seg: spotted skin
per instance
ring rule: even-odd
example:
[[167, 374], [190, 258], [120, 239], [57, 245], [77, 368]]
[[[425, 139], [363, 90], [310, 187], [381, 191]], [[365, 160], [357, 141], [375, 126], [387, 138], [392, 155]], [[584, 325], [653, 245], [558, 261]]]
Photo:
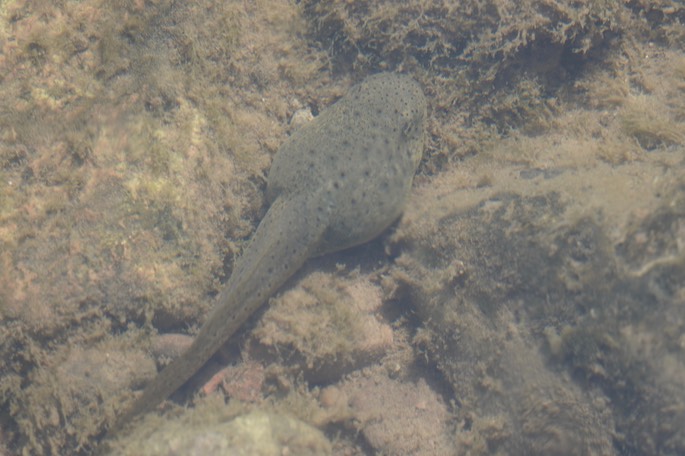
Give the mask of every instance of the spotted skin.
[[239, 329], [241, 325], [299, 269], [308, 258], [361, 244], [377, 236], [400, 216], [423, 150], [426, 113], [426, 100], [419, 85], [408, 76], [382, 72], [351, 88], [349, 93], [291, 136], [277, 152], [270, 171], [266, 195], [270, 208], [259, 225], [243, 255], [237, 261], [232, 275], [216, 299], [215, 306], [189, 349], [160, 372], [145, 389], [142, 395], [117, 422], [115, 429], [153, 408], [184, 384]]

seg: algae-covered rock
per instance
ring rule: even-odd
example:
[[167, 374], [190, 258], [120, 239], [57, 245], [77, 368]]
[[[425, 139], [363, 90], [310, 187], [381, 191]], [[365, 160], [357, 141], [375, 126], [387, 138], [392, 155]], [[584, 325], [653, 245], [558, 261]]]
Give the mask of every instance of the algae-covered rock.
[[396, 381], [369, 368], [364, 375], [351, 376], [341, 385], [341, 392], [349, 398], [351, 412], [358, 424], [359, 429], [367, 441], [377, 452], [384, 454], [422, 456], [446, 456], [454, 454], [454, 444], [451, 435], [450, 417], [446, 406], [437, 393], [422, 380], [416, 383]]
[[[443, 174], [430, 188], [422, 188], [395, 237], [396, 247], [402, 250], [395, 277], [402, 285], [400, 294], [412, 303], [424, 324], [416, 342], [425, 347], [454, 390], [461, 426], [456, 435], [463, 450], [486, 455], [498, 450], [510, 454], [614, 454], [621, 448], [643, 454], [685, 451], [682, 429], [685, 389], [682, 349], [673, 344], [682, 339], [685, 256], [682, 227], [685, 222], [685, 200], [682, 183], [685, 172], [678, 150], [654, 155], [650, 160], [616, 166], [597, 164], [591, 169], [572, 164], [554, 169], [531, 169], [472, 161], [469, 174], [490, 173], [490, 185], [467, 188], [460, 172]], [[635, 185], [637, 177], [650, 185]], [[541, 157], [554, 153], [550, 146]]]
[[249, 348], [250, 356], [280, 361], [291, 366], [297, 372], [303, 372], [309, 381], [320, 383], [338, 379], [343, 375], [380, 359], [393, 343], [393, 332], [389, 325], [383, 323], [376, 314], [382, 303], [382, 290], [364, 277], [336, 277], [323, 272], [315, 272], [306, 276], [296, 287], [271, 300], [271, 305], [253, 331]]
[[331, 445], [324, 435], [316, 429], [292, 417], [259, 411], [254, 411], [223, 422], [208, 422], [204, 420], [183, 420], [168, 422], [162, 427], [148, 433], [137, 433], [110, 454], [114, 455], [131, 455], [168, 456], [180, 454], [190, 456], [222, 455], [241, 456], [280, 456], [284, 454], [303, 455], [324, 455], [331, 454]]

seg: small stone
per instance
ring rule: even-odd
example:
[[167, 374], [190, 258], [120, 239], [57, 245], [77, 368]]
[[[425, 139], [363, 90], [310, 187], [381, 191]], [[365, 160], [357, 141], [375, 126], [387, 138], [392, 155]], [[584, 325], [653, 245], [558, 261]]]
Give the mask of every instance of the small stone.
[[300, 109], [295, 112], [292, 116], [290, 120], [290, 130], [294, 131], [300, 128], [304, 125], [312, 121], [314, 117], [310, 109], [304, 108], [305, 109]]

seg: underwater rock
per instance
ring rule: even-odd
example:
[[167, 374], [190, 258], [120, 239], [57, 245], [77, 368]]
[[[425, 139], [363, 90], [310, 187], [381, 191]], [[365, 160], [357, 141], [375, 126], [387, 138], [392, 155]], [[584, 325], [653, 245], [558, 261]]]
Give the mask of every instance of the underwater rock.
[[203, 419], [183, 419], [171, 422], [167, 421], [163, 427], [147, 432], [133, 434], [127, 442], [119, 442], [119, 447], [112, 452], [112, 456], [142, 454], [153, 456], [168, 456], [180, 454], [191, 456], [219, 455], [252, 456], [280, 456], [286, 454], [309, 456], [327, 455], [332, 453], [331, 444], [320, 431], [294, 418], [272, 413], [254, 411], [223, 422], [209, 422]]
[[[395, 248], [403, 252], [397, 260], [398, 298], [410, 301], [424, 325], [417, 340], [453, 387], [461, 427], [456, 435], [461, 448], [483, 455], [498, 451], [520, 454], [614, 454], [618, 450], [650, 455], [665, 450], [673, 454], [685, 451], [682, 429], [685, 391], [683, 358], [671, 353], [674, 340], [682, 340], [685, 264], [683, 227], [685, 223], [685, 193], [681, 183], [684, 171], [675, 154], [660, 157], [675, 163], [666, 176], [659, 161], [614, 167], [604, 164], [579, 172], [566, 168], [538, 171], [488, 164], [489, 186], [458, 189], [465, 184], [459, 172], [448, 173], [420, 191], [394, 238]], [[643, 187], [634, 185], [635, 177], [658, 184]]]

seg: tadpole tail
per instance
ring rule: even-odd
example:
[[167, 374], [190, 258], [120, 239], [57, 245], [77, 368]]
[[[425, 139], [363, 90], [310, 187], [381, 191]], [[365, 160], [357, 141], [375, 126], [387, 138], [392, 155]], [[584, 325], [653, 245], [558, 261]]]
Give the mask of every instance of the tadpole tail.
[[304, 196], [300, 198], [291, 196], [277, 198], [259, 225], [244, 253], [237, 261], [232, 275], [215, 301], [214, 307], [189, 349], [166, 367], [147, 385], [142, 394], [135, 402], [115, 423], [110, 429], [108, 437], [119, 431], [138, 416], [150, 411], [180, 387], [201, 368], [218, 349], [238, 330], [251, 315], [291, 277], [316, 250], [326, 229], [323, 208], [312, 207], [313, 198]]

